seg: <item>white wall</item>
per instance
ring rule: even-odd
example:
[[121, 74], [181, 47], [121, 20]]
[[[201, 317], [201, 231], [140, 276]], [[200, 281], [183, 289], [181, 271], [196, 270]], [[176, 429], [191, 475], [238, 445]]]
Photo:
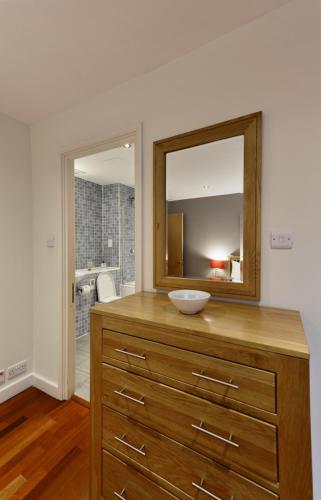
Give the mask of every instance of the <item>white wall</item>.
[[[55, 383], [58, 379], [59, 340], [62, 322], [62, 296], [61, 289], [62, 259], [61, 242], [62, 220], [61, 203], [62, 199], [60, 155], [62, 151], [99, 140], [130, 129], [139, 121], [143, 122], [144, 198], [144, 289], [152, 289], [152, 144], [154, 140], [259, 110], [263, 111], [262, 271], [262, 304], [300, 309], [311, 349], [311, 379], [315, 489], [315, 499], [321, 499], [321, 395], [320, 391], [321, 367], [321, 267], [320, 263], [321, 249], [320, 215], [321, 211], [320, 124], [320, 4], [318, 0], [295, 0], [280, 9], [206, 46], [151, 73], [127, 83], [90, 101], [32, 127], [34, 252], [34, 303], [35, 371]], [[272, 251], [269, 247], [269, 233], [272, 228], [291, 228], [296, 234], [295, 248], [290, 251]], [[44, 243], [48, 233], [55, 233], [58, 245], [56, 249], [48, 250]]]
[[[32, 249], [31, 172], [30, 140], [28, 127], [0, 113], [0, 226], [1, 230], [0, 249], [1, 282], [0, 289], [0, 370], [23, 360], [27, 360], [29, 368], [28, 372], [32, 372]], [[0, 386], [0, 401], [12, 395], [30, 384], [31, 375], [16, 378]]]

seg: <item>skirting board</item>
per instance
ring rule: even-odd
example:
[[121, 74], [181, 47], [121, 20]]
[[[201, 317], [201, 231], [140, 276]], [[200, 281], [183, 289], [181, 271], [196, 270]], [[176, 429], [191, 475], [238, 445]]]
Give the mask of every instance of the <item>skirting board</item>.
[[8, 384], [2, 388], [0, 390], [0, 404], [9, 399], [33, 385], [33, 375], [32, 373], [24, 376]]
[[53, 397], [57, 399], [61, 399], [58, 396], [58, 385], [34, 373], [30, 373], [14, 381], [0, 389], [0, 404], [2, 403], [30, 387], [33, 386]]
[[40, 390], [57, 399], [60, 399], [58, 395], [58, 385], [47, 379], [41, 376], [34, 373], [33, 376], [33, 381], [32, 385]]

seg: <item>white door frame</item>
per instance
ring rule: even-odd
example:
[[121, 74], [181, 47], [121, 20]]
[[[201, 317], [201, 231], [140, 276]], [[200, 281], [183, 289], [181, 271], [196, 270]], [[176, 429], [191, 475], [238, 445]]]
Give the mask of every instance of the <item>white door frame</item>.
[[59, 361], [59, 393], [62, 399], [68, 399], [73, 395], [75, 386], [75, 276], [75, 218], [74, 181], [74, 161], [87, 155], [94, 154], [118, 147], [127, 142], [135, 143], [135, 274], [136, 292], [142, 290], [143, 283], [142, 250], [142, 127], [140, 123], [136, 128], [95, 144], [80, 147], [62, 154], [63, 229], [62, 240], [63, 271], [62, 282], [63, 290], [62, 321], [63, 319]]

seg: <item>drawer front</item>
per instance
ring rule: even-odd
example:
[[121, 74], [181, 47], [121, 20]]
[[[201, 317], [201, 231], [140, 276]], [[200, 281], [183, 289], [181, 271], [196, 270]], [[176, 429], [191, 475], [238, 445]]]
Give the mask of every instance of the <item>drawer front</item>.
[[[190, 449], [126, 417], [107, 408], [103, 408], [103, 446], [109, 449], [116, 450], [129, 459], [134, 461], [164, 480], [192, 499], [215, 498], [223, 500], [228, 500], [234, 497], [235, 500], [276, 500], [278, 496], [253, 482], [248, 480], [236, 473], [202, 456]], [[202, 492], [201, 488], [212, 495]], [[135, 500], [142, 497], [137, 496]]]
[[108, 365], [103, 365], [102, 375], [103, 379], [102, 402], [111, 408], [131, 417], [217, 460], [224, 464], [242, 472], [249, 470], [271, 481], [277, 481], [277, 474], [276, 427], [243, 414], [162, 384]]
[[112, 331], [103, 330], [103, 360], [112, 364], [112, 360], [118, 360], [130, 366], [136, 366], [151, 372], [169, 377], [204, 391], [204, 397], [209, 392], [271, 412], [276, 412], [275, 391], [275, 374], [270, 372], [184, 350]]
[[174, 500], [177, 498], [151, 481], [131, 467], [104, 450], [103, 453], [102, 476], [102, 495], [105, 500]]

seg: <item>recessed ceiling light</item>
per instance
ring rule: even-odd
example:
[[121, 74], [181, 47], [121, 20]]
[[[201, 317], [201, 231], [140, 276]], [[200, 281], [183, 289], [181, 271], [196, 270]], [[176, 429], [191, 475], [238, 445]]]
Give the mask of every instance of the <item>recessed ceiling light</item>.
[[123, 147], [127, 149], [131, 147], [131, 144], [130, 143], [126, 143], [122, 145], [124, 146]]

